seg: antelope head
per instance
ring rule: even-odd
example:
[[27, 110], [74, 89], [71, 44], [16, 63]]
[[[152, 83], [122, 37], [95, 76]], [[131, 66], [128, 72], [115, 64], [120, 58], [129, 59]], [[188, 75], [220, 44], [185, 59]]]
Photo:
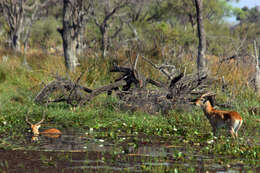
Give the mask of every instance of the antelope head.
[[212, 107], [213, 105], [212, 106], [212, 101], [213, 101], [211, 97], [217, 94], [213, 93], [214, 92], [208, 92], [204, 94], [195, 101], [195, 105], [205, 107], [203, 106], [207, 106], [207, 104], [211, 104]]
[[44, 111], [42, 119], [38, 122], [35, 124], [31, 123], [28, 119], [28, 116], [26, 116], [26, 122], [31, 126], [31, 130], [32, 130], [34, 136], [38, 136], [40, 134], [39, 129], [41, 127], [41, 123], [44, 121], [45, 117], [45, 113]]

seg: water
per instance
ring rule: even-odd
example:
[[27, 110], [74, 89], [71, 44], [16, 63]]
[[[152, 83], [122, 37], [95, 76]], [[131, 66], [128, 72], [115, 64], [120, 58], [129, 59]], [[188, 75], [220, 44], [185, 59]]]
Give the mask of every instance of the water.
[[236, 161], [236, 164], [230, 165], [223, 163], [215, 163], [212, 156], [203, 156], [192, 152], [184, 144], [176, 145], [171, 142], [173, 139], [166, 139], [142, 135], [126, 136], [128, 135], [117, 136], [114, 140], [110, 137], [106, 137], [109, 132], [94, 131], [92, 130], [85, 133], [81, 133], [74, 131], [67, 131], [59, 138], [51, 138], [40, 136], [38, 142], [31, 142], [29, 138], [27, 143], [23, 145], [24, 149], [12, 151], [0, 150], [0, 172], [86, 172], [171, 172], [197, 172], [220, 173], [255, 172], [260, 172], [260, 167], [256, 168], [252, 168]]

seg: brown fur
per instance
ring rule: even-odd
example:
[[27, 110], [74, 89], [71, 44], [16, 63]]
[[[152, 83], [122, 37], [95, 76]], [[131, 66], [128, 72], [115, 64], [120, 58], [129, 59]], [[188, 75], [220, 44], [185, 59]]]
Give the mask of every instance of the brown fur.
[[33, 125], [31, 125], [31, 128], [34, 135], [39, 135], [40, 134], [44, 135], [51, 134], [61, 134], [61, 131], [55, 128], [46, 129], [46, 130], [40, 132], [39, 129], [41, 125], [37, 124]]
[[33, 141], [38, 140], [38, 136], [41, 135], [51, 138], [56, 138], [60, 137], [61, 133], [62, 135], [61, 131], [55, 128], [53, 128], [47, 129], [43, 131], [39, 131], [39, 129], [41, 126], [41, 124], [44, 120], [44, 118], [39, 122], [35, 124], [33, 124], [30, 122], [29, 122], [27, 117], [26, 116], [26, 120], [28, 124], [30, 124], [33, 135], [32, 139]]
[[217, 129], [223, 126], [227, 127], [229, 129], [230, 133], [232, 136], [234, 138], [238, 136], [238, 130], [239, 130], [241, 126], [243, 121], [241, 116], [237, 112], [233, 111], [231, 111], [217, 110], [213, 108], [209, 100], [206, 100], [203, 96], [196, 100], [195, 104], [199, 106], [201, 106], [213, 129], [213, 134], [216, 135], [216, 133]]

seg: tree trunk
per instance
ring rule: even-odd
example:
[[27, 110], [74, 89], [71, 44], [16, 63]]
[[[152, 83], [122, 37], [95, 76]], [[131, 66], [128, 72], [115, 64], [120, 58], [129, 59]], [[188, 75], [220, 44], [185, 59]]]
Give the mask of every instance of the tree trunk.
[[207, 75], [208, 72], [207, 61], [205, 57], [206, 45], [206, 36], [203, 23], [203, 17], [202, 13], [203, 9], [203, 0], [195, 0], [196, 9], [197, 15], [197, 26], [198, 32], [199, 44], [198, 49], [197, 66], [198, 74], [198, 78], [199, 80], [202, 76]]
[[254, 41], [255, 56], [256, 60], [256, 65], [255, 80], [255, 89], [257, 94], [260, 95], [260, 70], [259, 66], [260, 52], [260, 46], [258, 46], [258, 56], [257, 54], [257, 50], [256, 41]]
[[[2, 8], [3, 14], [3, 15], [8, 23], [9, 29], [9, 47], [15, 51], [16, 52], [21, 52], [21, 44], [27, 45], [26, 44], [28, 43], [24, 43], [24, 40], [28, 40], [27, 36], [29, 36], [32, 23], [34, 23], [38, 18], [41, 11], [47, 8], [47, 7], [51, 1], [51, 0], [44, 0], [46, 1], [42, 2], [39, 0], [30, 1], [26, 0], [0, 0], [0, 8]], [[51, 2], [55, 3], [54, 0]]]
[[84, 37], [85, 27], [81, 27], [79, 30], [79, 33], [77, 38], [76, 49], [76, 55], [82, 55], [84, 48], [86, 47], [84, 43]]
[[70, 71], [71, 72], [75, 72], [76, 66], [79, 65], [77, 54], [82, 52], [84, 30], [87, 22], [89, 18], [88, 15], [92, 10], [92, 1], [80, 0], [74, 1], [76, 0], [63, 0], [63, 28], [58, 30], [62, 36], [63, 42], [64, 56], [65, 60], [66, 70]]
[[108, 46], [108, 38], [109, 40], [108, 36], [109, 38], [108, 33], [106, 27], [100, 26], [100, 31], [102, 36], [101, 37], [101, 44], [102, 58], [105, 58], [107, 54]]
[[21, 46], [20, 40], [21, 38], [21, 34], [24, 28], [24, 6], [24, 2], [22, 1], [12, 1], [2, 0], [0, 6], [2, 6], [3, 10], [3, 14], [8, 23], [9, 29], [9, 34], [8, 32], [9, 38], [9, 47], [12, 49], [16, 52], [20, 52], [21, 50], [20, 46]]
[[65, 62], [66, 69], [72, 72], [75, 72], [76, 67], [78, 64], [78, 60], [76, 54], [76, 44], [75, 40], [73, 40], [67, 32], [64, 32], [63, 41], [64, 54]]
[[[113, 22], [112, 21], [114, 17], [113, 17], [118, 11], [119, 10], [123, 8], [127, 5], [129, 1], [127, 0], [121, 0], [113, 1], [103, 0], [102, 3], [98, 1], [97, 2], [97, 7], [101, 8], [96, 11], [100, 11], [100, 9], [103, 8], [102, 15], [103, 17], [101, 21], [97, 20], [97, 16], [93, 17], [94, 20], [96, 24], [99, 28], [100, 34], [101, 32], [100, 48], [102, 55], [102, 56], [104, 59], [107, 55], [108, 50], [110, 46], [108, 45], [112, 42], [110, 41], [113, 36], [113, 35], [109, 34], [109, 31], [111, 31], [112, 24]], [[117, 33], [122, 29], [118, 30], [114, 34], [116, 37]], [[118, 14], [117, 18], [119, 16]]]
[[78, 64], [78, 60], [76, 54], [76, 46], [77, 44], [75, 36], [75, 31], [72, 27], [71, 24], [71, 20], [72, 10], [73, 12], [72, 6], [70, 0], [63, 0], [64, 5], [63, 10], [63, 28], [58, 30], [61, 34], [63, 41], [63, 46], [65, 62], [66, 69], [71, 72], [75, 72], [76, 67]]
[[14, 52], [20, 52], [20, 49], [19, 36], [15, 31], [11, 31], [10, 29], [9, 37], [10, 35], [9, 40], [10, 38], [9, 45], [10, 43], [9, 47], [14, 50], [16, 51]]
[[[9, 43], [10, 45], [8, 46], [16, 52], [20, 52], [21, 50], [21, 46], [20, 48], [21, 44], [20, 42], [21, 36], [21, 31], [25, 29], [24, 28], [23, 24], [24, 18], [21, 16], [20, 16], [18, 20], [20, 21], [15, 21], [17, 22], [13, 25], [9, 24], [10, 29], [9, 34]], [[18, 14], [21, 15], [22, 15], [23, 14]]]
[[76, 41], [71, 37], [69, 29], [64, 26], [64, 27], [61, 32], [62, 33], [63, 45], [64, 54], [65, 62], [66, 69], [71, 72], [75, 72], [76, 67], [78, 64], [78, 60], [76, 54]]

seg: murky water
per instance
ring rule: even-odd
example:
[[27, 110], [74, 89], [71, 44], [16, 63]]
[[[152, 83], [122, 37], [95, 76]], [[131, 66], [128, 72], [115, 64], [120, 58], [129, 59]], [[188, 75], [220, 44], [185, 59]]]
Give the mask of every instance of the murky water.
[[184, 144], [180, 146], [174, 145], [170, 142], [158, 137], [150, 137], [142, 135], [128, 136], [117, 136], [115, 140], [98, 133], [104, 133], [90, 130], [86, 133], [77, 133], [70, 131], [64, 134], [59, 138], [51, 138], [40, 136], [38, 142], [31, 142], [29, 139], [23, 150], [18, 150], [12, 151], [0, 150], [0, 172], [87, 172], [171, 172], [206, 172], [211, 173], [216, 172], [220, 173], [253, 172], [260, 172], [260, 166], [257, 168], [252, 168], [241, 163], [237, 162], [231, 166], [224, 163], [216, 163], [212, 162], [214, 156], [204, 156], [193, 154]]

